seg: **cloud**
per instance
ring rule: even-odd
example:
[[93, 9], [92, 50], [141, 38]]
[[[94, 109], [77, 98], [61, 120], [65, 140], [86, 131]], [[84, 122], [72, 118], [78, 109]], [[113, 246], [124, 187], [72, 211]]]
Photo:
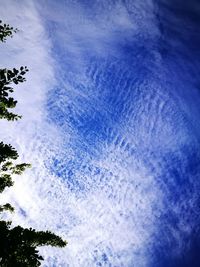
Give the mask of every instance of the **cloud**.
[[[1, 63], [2, 67], [14, 67], [25, 65], [29, 66], [30, 72], [27, 76], [27, 82], [16, 88], [16, 97], [19, 101], [17, 111], [24, 116], [21, 121], [15, 123], [1, 122], [1, 138], [16, 147], [21, 156], [19, 160], [33, 163], [33, 168], [20, 177], [15, 177], [15, 184], [13, 188], [7, 190], [2, 196], [2, 202], [10, 201], [16, 208], [16, 212], [12, 217], [14, 224], [20, 224], [26, 227], [32, 226], [38, 229], [49, 229], [63, 236], [69, 243], [68, 247], [64, 249], [46, 248], [42, 250], [47, 266], [93, 266], [99, 262], [114, 264], [118, 266], [131, 266], [133, 261], [137, 262], [137, 266], [144, 266], [147, 259], [144, 248], [149, 239], [153, 229], [152, 207], [160, 193], [158, 189], [148, 190], [154, 183], [153, 178], [135, 158], [129, 163], [130, 151], [128, 141], [122, 140], [124, 133], [120, 133], [111, 116], [111, 124], [109, 130], [114, 137], [111, 146], [105, 144], [98, 135], [98, 131], [94, 132], [94, 141], [96, 134], [101, 143], [94, 142], [95, 158], [90, 153], [91, 133], [89, 127], [84, 136], [84, 129], [78, 131], [67, 122], [63, 128], [57, 125], [60, 121], [59, 114], [55, 112], [55, 121], [51, 121], [49, 108], [56, 106], [64, 111], [66, 101], [74, 105], [74, 111], [83, 117], [94, 104], [94, 121], [97, 109], [101, 113], [105, 104], [99, 100], [99, 95], [95, 90], [93, 98], [88, 92], [82, 92], [73, 85], [82, 83], [85, 88], [93, 82], [85, 73], [88, 62], [94, 56], [100, 58], [116, 57], [118, 61], [116, 67], [121, 59], [121, 52], [117, 45], [131, 40], [147, 27], [141, 22], [151, 4], [150, 0], [145, 8], [137, 1], [134, 9], [130, 3], [128, 8], [124, 5], [103, 1], [102, 5], [94, 4], [92, 11], [81, 3], [60, 2], [51, 1], [47, 2], [21, 1], [6, 1], [1, 16], [4, 21], [20, 29], [20, 32], [5, 44], [2, 49]], [[131, 9], [140, 20], [135, 19], [129, 13]], [[140, 186], [140, 182], [144, 177], [148, 178], [146, 183]], [[90, 117], [90, 113], [83, 124], [87, 127]], [[68, 122], [68, 114], [64, 114], [63, 121]], [[93, 71], [97, 73], [101, 68], [95, 66]], [[71, 69], [70, 75], [66, 77], [66, 72]], [[60, 93], [61, 84], [65, 89]], [[129, 152], [123, 151], [125, 146]], [[140, 13], [141, 7], [145, 14]], [[51, 107], [48, 101], [53, 102]]]
[[51, 43], [46, 34], [40, 18], [34, 5], [34, 1], [6, 1], [1, 10], [1, 19], [6, 23], [18, 28], [19, 32], [15, 34], [12, 39], [8, 39], [6, 43], [1, 45], [1, 68], [11, 68], [15, 67], [18, 68], [21, 66], [28, 66], [30, 72], [26, 75], [27, 81], [19, 86], [16, 86], [16, 96], [19, 102], [16, 110], [23, 115], [23, 119], [22, 123], [26, 123], [29, 121], [33, 122], [34, 121], [40, 120], [45, 116], [44, 105], [45, 99], [47, 92], [53, 88], [55, 82], [54, 78], [53, 59], [49, 56], [51, 49]]
[[[134, 5], [130, 0], [123, 4], [119, 1], [115, 2], [109, 1], [101, 1], [101, 4], [97, 1], [93, 1], [87, 4], [81, 1], [59, 1], [58, 3], [51, 1], [47, 4], [45, 0], [36, 5], [46, 24], [53, 43], [57, 46], [57, 50], [55, 52], [55, 58], [61, 56], [62, 58], [61, 68], [65, 65], [65, 71], [70, 72], [71, 69], [77, 71], [81, 69], [87, 64], [88, 57], [112, 57], [121, 58], [119, 45], [134, 41], [142, 33], [144, 35], [154, 37], [159, 34], [157, 28], [154, 24], [154, 16], [152, 15], [154, 7], [151, 0], [145, 2], [145, 4], [135, 0]], [[43, 6], [47, 7], [44, 10]], [[59, 70], [59, 65], [57, 67]]]
[[6, 1], [0, 12], [3, 20], [20, 29], [19, 33], [2, 45], [1, 54], [1, 67], [14, 67], [26, 65], [30, 68], [26, 83], [16, 87], [16, 97], [19, 101], [17, 111], [24, 116], [21, 121], [13, 123], [0, 121], [2, 139], [16, 147], [20, 155], [20, 160], [32, 163], [33, 168], [20, 177], [15, 177], [15, 186], [1, 196], [2, 202], [9, 201], [16, 207], [16, 212], [12, 217], [15, 224], [19, 223], [27, 227], [31, 226], [40, 229], [49, 229], [63, 236], [69, 243], [68, 247], [63, 249], [49, 248], [42, 248], [46, 266], [95, 266], [100, 263], [104, 266], [141, 266], [147, 266], [149, 255], [147, 249], [151, 244], [156, 222], [164, 208], [164, 193], [155, 179], [165, 176], [165, 171], [171, 163], [167, 153], [173, 153], [178, 162], [180, 154], [177, 150], [185, 143], [190, 144], [186, 124], [178, 105], [174, 104], [173, 95], [161, 90], [160, 79], [163, 75], [161, 67], [158, 74], [152, 73], [161, 61], [161, 57], [152, 44], [152, 40], [160, 35], [155, 21], [154, 6], [151, 1], [128, 1], [124, 4], [119, 1], [90, 1], [90, 5], [84, 5], [84, 1]]
[[[37, 3], [33, 1], [6, 1], [0, 12], [2, 20], [20, 29], [19, 33], [2, 45], [1, 54], [1, 67], [18, 67], [26, 64], [30, 70], [27, 76], [27, 82], [20, 86], [16, 87], [16, 97], [19, 101], [17, 111], [24, 116], [21, 121], [13, 123], [1, 122], [1, 138], [16, 147], [20, 155], [20, 161], [32, 162], [33, 168], [20, 177], [15, 177], [15, 184], [13, 188], [7, 190], [1, 197], [2, 202], [9, 201], [16, 207], [16, 211], [12, 218], [14, 224], [20, 224], [27, 227], [31, 226], [40, 229], [49, 229], [61, 235], [68, 240], [69, 244], [66, 249], [60, 250], [49, 248], [42, 250], [48, 266], [58, 265], [71, 266], [90, 266], [103, 259], [112, 264], [128, 266], [137, 256], [132, 256], [132, 248], [143, 253], [141, 249], [147, 241], [151, 232], [151, 222], [148, 226], [148, 232], [140, 223], [151, 217], [151, 207], [148, 203], [154, 202], [154, 197], [150, 193], [141, 204], [137, 200], [144, 196], [142, 191], [136, 192], [135, 187], [140, 179], [146, 174], [142, 172], [134, 174], [135, 183], [131, 185], [129, 179], [132, 168], [127, 168], [117, 160], [117, 153], [104, 154], [97, 159], [93, 159], [79, 147], [78, 135], [69, 127], [63, 130], [49, 120], [47, 110], [47, 104], [48, 96], [57, 85], [66, 83], [63, 70], [60, 81], [55, 80], [58, 76], [59, 64], [64, 65], [56, 56], [60, 47], [63, 54], [63, 61], [68, 63], [74, 70], [78, 70], [77, 78], [86, 85], [90, 80], [84, 80], [85, 74], [80, 72], [85, 64], [85, 56], [89, 53], [103, 57], [107, 57], [110, 53], [115, 57], [117, 50], [117, 43], [121, 38], [130, 37], [132, 31], [137, 34], [138, 26], [132, 20], [124, 6], [120, 4], [114, 5], [110, 4], [108, 10], [103, 7], [102, 12], [95, 7], [97, 14], [90, 18], [91, 11], [76, 2], [76, 5], [51, 2], [44, 9], [45, 2]], [[64, 159], [75, 171], [75, 176], [70, 189], [67, 179], [67, 166], [63, 167]], [[64, 171], [59, 175], [51, 170], [55, 162], [55, 158], [61, 162], [59, 169]], [[46, 32], [50, 22], [56, 24], [57, 32]], [[86, 190], [81, 191], [79, 186], [73, 183], [76, 181], [81, 182]], [[137, 232], [133, 226], [133, 216], [137, 227]], [[54, 251], [56, 256], [48, 258]], [[134, 212], [128, 207], [134, 205]], [[78, 162], [77, 151], [81, 155]], [[71, 85], [71, 93], [74, 94], [74, 89]], [[141, 207], [144, 213], [139, 215]], [[120, 151], [120, 161], [123, 159]], [[116, 157], [114, 163], [112, 157]], [[112, 184], [116, 185], [112, 190]], [[52, 102], [57, 100], [53, 97]], [[82, 154], [85, 159], [81, 160]], [[75, 66], [80, 64], [81, 68]], [[42, 19], [43, 11], [45, 15]], [[56, 45], [57, 50], [53, 50]], [[142, 261], [146, 260], [142, 256]]]

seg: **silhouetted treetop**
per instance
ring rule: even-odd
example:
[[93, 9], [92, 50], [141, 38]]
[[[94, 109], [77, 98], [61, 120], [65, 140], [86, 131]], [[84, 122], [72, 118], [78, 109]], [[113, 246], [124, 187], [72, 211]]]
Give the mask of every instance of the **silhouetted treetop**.
[[8, 24], [5, 24], [4, 22], [4, 25], [0, 19], [0, 40], [1, 42], [5, 42], [7, 38], [7, 37], [11, 37], [11, 38], [13, 37], [13, 33], [16, 33], [18, 30], [19, 29], [15, 29]]
[[11, 86], [12, 83], [17, 84], [26, 81], [25, 77], [23, 77], [28, 71], [27, 66], [23, 67], [22, 65], [18, 71], [16, 68], [10, 69], [0, 69], [0, 117], [1, 119], [14, 120], [21, 118], [21, 116], [15, 114], [9, 111], [8, 109], [17, 107], [16, 106], [17, 102], [13, 97], [10, 97], [10, 94], [14, 92], [14, 90]]
[[0, 205], [0, 212], [7, 211], [13, 212], [14, 210], [14, 208], [8, 203], [7, 203], [3, 205]]
[[9, 144], [5, 144], [2, 142], [0, 142], [0, 194], [6, 188], [4, 187], [9, 187], [13, 185], [12, 176], [14, 174], [20, 175], [21, 174], [25, 171], [26, 168], [31, 167], [31, 164], [23, 163], [14, 165], [13, 160], [15, 160], [18, 158], [18, 154], [16, 150]]
[[27, 267], [40, 266], [41, 264], [40, 260], [43, 260], [43, 257], [38, 254], [37, 246], [52, 245], [50, 246], [64, 247], [68, 242], [63, 241], [60, 237], [48, 231], [45, 232], [41, 231], [37, 231], [31, 228], [29, 229], [18, 226], [11, 228], [11, 222], [0, 221], [0, 235], [1, 239], [0, 246], [0, 266], [11, 267]]
[[16, 160], [18, 158], [18, 154], [16, 150], [9, 144], [10, 145], [6, 144], [2, 143], [4, 142], [0, 142], [0, 163], [1, 163], [7, 160], [8, 159], [12, 159]]

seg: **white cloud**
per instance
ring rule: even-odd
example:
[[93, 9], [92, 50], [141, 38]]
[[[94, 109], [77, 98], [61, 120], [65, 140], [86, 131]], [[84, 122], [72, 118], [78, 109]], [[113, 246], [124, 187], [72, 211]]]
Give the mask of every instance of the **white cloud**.
[[24, 83], [16, 86], [16, 96], [19, 102], [16, 110], [23, 115], [23, 123], [31, 122], [40, 120], [45, 117], [44, 103], [47, 91], [52, 89], [55, 82], [54, 78], [53, 59], [49, 56], [51, 49], [51, 44], [45, 32], [41, 19], [38, 14], [34, 5], [33, 1], [6, 1], [3, 5], [0, 12], [1, 19], [6, 23], [9, 23], [11, 26], [19, 28], [19, 32], [15, 34], [13, 38], [8, 39], [6, 43], [2, 44], [0, 53], [1, 59], [0, 67], [5, 68], [5, 67], [10, 68], [24, 66], [28, 66], [30, 72], [26, 74], [27, 81]]
[[[162, 199], [152, 177], [143, 167], [141, 163], [126, 161], [131, 157], [118, 147], [117, 151], [112, 151], [112, 147], [105, 149], [98, 159], [83, 158], [83, 162], [87, 167], [96, 166], [106, 171], [95, 175], [93, 170], [85, 172], [80, 168], [84, 166], [77, 166], [76, 177], [81, 177], [87, 188], [86, 192], [81, 195], [78, 191], [69, 189], [66, 182], [62, 177], [58, 177], [50, 171], [49, 167], [53, 162], [54, 154], [60, 160], [73, 158], [77, 155], [69, 141], [77, 134], [70, 129], [64, 132], [47, 122], [46, 106], [47, 94], [56, 85], [55, 76], [59, 62], [55, 61], [51, 50], [52, 46], [44, 27], [45, 18], [57, 24], [58, 31], [50, 37], [59, 43], [72, 68], [84, 64], [84, 54], [86, 50], [100, 56], [116, 55], [118, 37], [131, 37], [132, 30], [136, 34], [145, 27], [141, 20], [147, 13], [148, 8], [152, 8], [151, 1], [145, 7], [136, 1], [135, 15], [140, 16], [140, 26], [130, 17], [124, 5], [108, 5], [107, 9], [90, 18], [84, 8], [79, 4], [74, 5], [69, 1], [66, 6], [60, 2], [52, 1], [49, 9], [46, 1], [40, 3], [32, 1], [6, 1], [3, 9], [0, 10], [1, 18], [8, 23], [19, 28], [20, 32], [1, 46], [1, 67], [12, 67], [27, 65], [30, 70], [26, 83], [16, 88], [16, 96], [19, 101], [17, 111], [23, 115], [23, 119], [17, 123], [0, 122], [2, 139], [6, 142], [12, 143], [17, 149], [21, 155], [20, 160], [32, 163], [33, 168], [20, 177], [16, 177], [15, 186], [1, 196], [2, 202], [7, 200], [15, 204], [16, 212], [13, 216], [13, 222], [42, 229], [50, 229], [61, 235], [68, 240], [69, 244], [66, 249], [58, 249], [46, 248], [42, 250], [47, 259], [49, 255], [55, 255], [56, 266], [79, 266], [84, 267], [93, 266], [95, 258], [101, 260], [102, 254], [106, 253], [110, 261], [117, 266], [130, 266], [132, 261], [138, 262], [138, 266], [145, 266], [146, 257], [143, 248], [149, 239], [153, 228], [152, 204], [156, 202], [158, 198]], [[135, 252], [140, 251], [140, 260], [137, 253], [133, 254], [130, 250], [133, 246]], [[48, 261], [47, 266], [53, 266], [53, 256]], [[151, 186], [155, 186], [154, 190], [150, 191]], [[142, 179], [143, 185], [138, 187]], [[139, 12], [144, 9], [144, 14]], [[156, 28], [153, 34], [157, 34]], [[40, 17], [43, 12], [44, 18]], [[144, 177], [148, 177], [145, 182]]]
[[159, 33], [154, 24], [154, 15], [152, 15], [154, 8], [154, 6], [151, 0], [147, 0], [144, 4], [140, 1], [127, 1], [126, 5], [120, 2], [104, 1], [93, 1], [87, 4], [81, 1], [60, 1], [58, 2], [50, 1], [47, 6], [47, 1], [41, 1], [41, 4], [38, 4], [38, 9], [42, 15], [43, 19], [53, 24], [54, 26], [54, 31], [50, 33], [51, 37], [58, 45], [61, 51], [63, 60], [66, 62], [66, 68], [69, 73], [71, 68], [81, 70], [88, 58], [88, 54], [92, 55], [95, 57], [107, 57], [111, 56], [117, 58], [121, 57], [118, 47], [120, 43], [134, 42], [136, 36], [140, 36], [141, 32], [145, 36], [153, 37], [158, 35]]

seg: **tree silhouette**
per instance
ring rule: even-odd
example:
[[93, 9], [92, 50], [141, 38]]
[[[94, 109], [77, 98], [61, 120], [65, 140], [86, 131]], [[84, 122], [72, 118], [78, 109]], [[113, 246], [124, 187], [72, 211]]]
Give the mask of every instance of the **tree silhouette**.
[[[12, 227], [11, 222], [0, 220], [0, 267], [36, 267], [41, 265], [40, 261], [44, 259], [39, 253], [36, 247], [47, 245], [61, 247], [66, 246], [67, 242], [62, 240], [62, 238], [48, 231], [37, 231], [31, 228], [24, 228], [20, 226]], [[28, 70], [27, 67], [20, 67], [19, 71], [14, 68], [12, 70], [4, 69], [0, 69], [0, 119], [17, 120], [22, 117], [9, 111], [9, 109], [16, 107], [17, 101], [9, 95], [14, 92], [14, 90], [11, 85], [21, 83], [25, 81], [24, 76]], [[27, 167], [32, 166], [26, 163], [14, 164], [14, 162], [19, 156], [15, 148], [14, 148], [9, 144], [0, 143], [0, 193], [2, 193], [5, 188], [13, 185], [12, 175], [19, 175], [23, 173]], [[7, 37], [11, 37], [17, 30], [7, 24], [3, 24], [0, 20], [0, 42], [6, 42]], [[0, 213], [7, 211], [13, 212], [14, 208], [8, 203], [0, 206]]]
[[14, 120], [21, 118], [21, 116], [20, 116], [8, 111], [10, 110], [7, 109], [14, 108], [18, 102], [11, 97], [10, 96], [9, 94], [14, 92], [14, 89], [10, 86], [12, 83], [16, 84], [24, 82], [25, 80], [24, 76], [28, 70], [26, 66], [22, 67], [24, 66], [20, 67], [20, 71], [15, 68], [11, 69], [13, 70], [4, 69], [0, 69], [0, 117], [1, 119]]
[[14, 165], [13, 160], [16, 160], [18, 157], [19, 156], [16, 150], [9, 144], [10, 145], [5, 144], [2, 142], [0, 142], [0, 193], [2, 193], [5, 188], [13, 185], [12, 176], [12, 174], [16, 174], [18, 175], [22, 174], [25, 170], [26, 168], [31, 167], [31, 164], [23, 163]]
[[16, 160], [18, 158], [18, 154], [16, 150], [9, 144], [10, 145], [5, 144], [2, 142], [0, 142], [0, 164], [7, 160], [8, 159], [12, 159]]
[[14, 208], [8, 203], [7, 203], [3, 205], [0, 205], [0, 212], [7, 211], [14, 212]]
[[[24, 75], [28, 72], [28, 70], [26, 66], [25, 67], [21, 66], [19, 70], [15, 68], [11, 69], [0, 69], [0, 119], [15, 120], [16, 120], [22, 117], [9, 111], [9, 109], [16, 107], [17, 101], [13, 99], [15, 98], [10, 97], [10, 93], [13, 93], [14, 91], [13, 87], [10, 85], [14, 84], [16, 85], [25, 81]], [[7, 38], [8, 37], [12, 37], [14, 32], [15, 34], [18, 30], [13, 28], [8, 24], [3, 24], [1, 20], [0, 23], [0, 42], [5, 42]]]
[[8, 24], [3, 24], [1, 20], [0, 21], [0, 40], [1, 42], [5, 42], [7, 38], [7, 37], [11, 37], [11, 38], [13, 37], [13, 33], [15, 33], [19, 30], [17, 29], [15, 29]]
[[31, 228], [29, 229], [18, 226], [11, 228], [11, 222], [0, 221], [0, 235], [1, 239], [0, 246], [0, 266], [11, 267], [26, 267], [41, 266], [41, 261], [44, 258], [38, 254], [37, 246], [51, 245], [52, 246], [63, 247], [67, 244], [60, 237], [48, 231], [44, 232], [45, 231], [36, 231]]

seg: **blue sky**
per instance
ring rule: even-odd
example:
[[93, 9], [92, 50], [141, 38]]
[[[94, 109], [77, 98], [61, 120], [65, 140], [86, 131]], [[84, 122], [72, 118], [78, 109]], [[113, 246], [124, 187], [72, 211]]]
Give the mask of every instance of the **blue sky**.
[[21, 154], [20, 160], [32, 163], [33, 168], [20, 178], [16, 177], [15, 186], [0, 197], [2, 201], [8, 200], [15, 205], [16, 211], [12, 218], [14, 222], [40, 229], [49, 229], [64, 237], [69, 243], [65, 249], [43, 248], [41, 252], [45, 258], [44, 266], [55, 266], [86, 267], [90, 266], [121, 267], [184, 267], [198, 266], [199, 228], [199, 186], [200, 160], [199, 146], [200, 138], [199, 117], [200, 113], [199, 72], [199, 51], [200, 39], [198, 35], [200, 6], [196, 0], [192, 0], [189, 4], [184, 4], [179, 1], [150, 0], [120, 1], [43, 1], [7, 0], [0, 12], [2, 20], [21, 29], [14, 37], [1, 46], [1, 67], [19, 67], [26, 64], [30, 69], [26, 83], [16, 88], [17, 110], [24, 118], [17, 123], [1, 122], [1, 139], [14, 145]]

